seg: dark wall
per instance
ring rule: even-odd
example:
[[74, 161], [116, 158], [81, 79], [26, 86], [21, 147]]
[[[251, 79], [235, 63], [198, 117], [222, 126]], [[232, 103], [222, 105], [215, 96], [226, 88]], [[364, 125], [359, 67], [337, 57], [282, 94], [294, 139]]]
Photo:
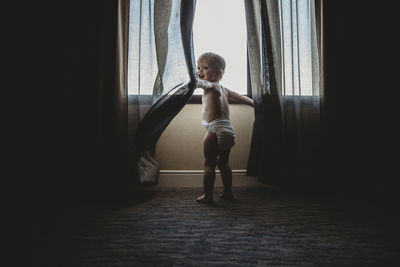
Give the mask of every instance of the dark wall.
[[384, 199], [390, 201], [396, 197], [395, 191], [398, 173], [395, 161], [391, 153], [395, 153], [397, 145], [394, 114], [395, 100], [391, 94], [393, 87], [397, 83], [392, 81], [395, 76], [391, 62], [394, 50], [391, 29], [393, 24], [391, 12], [394, 7], [364, 3], [349, 3], [349, 1], [328, 1], [325, 4], [326, 23], [325, 27], [327, 102], [329, 123], [327, 134], [329, 141], [329, 165], [332, 170], [329, 182], [335, 190], [379, 200]]
[[25, 47], [29, 55], [29, 89], [23, 125], [26, 142], [19, 152], [23, 157], [21, 177], [26, 184], [21, 183], [21, 187], [26, 188], [24, 198], [30, 207], [30, 214], [37, 235], [47, 230], [46, 225], [52, 224], [55, 219], [78, 210], [108, 206], [119, 201], [129, 193], [129, 187], [135, 177], [129, 177], [125, 170], [127, 158], [125, 152], [117, 149], [115, 118], [115, 69], [117, 1], [103, 0], [101, 1], [68, 1], [46, 8], [37, 6], [30, 11], [35, 18], [30, 25], [25, 25], [29, 30], [27, 37], [30, 45]]

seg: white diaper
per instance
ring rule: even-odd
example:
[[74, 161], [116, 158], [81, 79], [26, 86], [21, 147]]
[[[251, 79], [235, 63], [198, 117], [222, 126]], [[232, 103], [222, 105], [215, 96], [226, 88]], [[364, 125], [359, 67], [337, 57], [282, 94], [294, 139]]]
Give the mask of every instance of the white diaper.
[[202, 123], [208, 131], [209, 131], [216, 134], [218, 141], [218, 149], [222, 151], [224, 151], [228, 150], [234, 146], [235, 142], [235, 136], [233, 127], [231, 121], [227, 119], [223, 118], [219, 118], [208, 123], [203, 120]]

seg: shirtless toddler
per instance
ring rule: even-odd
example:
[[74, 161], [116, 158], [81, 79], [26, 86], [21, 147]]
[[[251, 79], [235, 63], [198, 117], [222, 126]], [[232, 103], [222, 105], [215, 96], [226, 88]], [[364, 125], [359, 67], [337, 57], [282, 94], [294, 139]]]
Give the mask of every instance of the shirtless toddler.
[[233, 101], [236, 103], [246, 104], [254, 107], [253, 100], [221, 86], [219, 82], [223, 76], [226, 64], [224, 59], [220, 56], [216, 54], [208, 52], [201, 55], [197, 62], [197, 70], [198, 78], [197, 87], [204, 90], [202, 98], [203, 121], [202, 124], [207, 128], [203, 143], [203, 148], [205, 160], [203, 185], [204, 187], [204, 194], [197, 198], [197, 201], [205, 203], [213, 203], [213, 191], [215, 179], [215, 169], [217, 165], [221, 174], [224, 189], [220, 197], [226, 200], [233, 200], [232, 185], [232, 172], [229, 163], [229, 157], [231, 149], [235, 143], [235, 136], [229, 113], [229, 101]]

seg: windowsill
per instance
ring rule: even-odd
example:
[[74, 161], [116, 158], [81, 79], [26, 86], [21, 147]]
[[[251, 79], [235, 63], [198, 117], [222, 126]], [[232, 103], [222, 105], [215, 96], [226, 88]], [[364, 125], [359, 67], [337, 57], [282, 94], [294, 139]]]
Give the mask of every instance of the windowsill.
[[[192, 95], [191, 99], [189, 100], [188, 104], [202, 104], [202, 95]], [[230, 101], [229, 104], [243, 104], [241, 103], [235, 103], [237, 102]], [[245, 96], [249, 97], [248, 95]], [[245, 105], [244, 103], [243, 105]]]
[[[128, 95], [128, 104], [138, 104], [138, 103], [146, 105], [152, 105], [153, 103], [152, 95], [140, 95], [140, 98], [136, 95]], [[282, 100], [287, 103], [289, 103], [294, 100], [299, 101], [304, 101], [308, 102], [310, 101], [315, 102], [315, 101], [319, 102], [321, 97], [317, 96], [300, 96], [284, 95], [286, 96], [281, 96]], [[187, 104], [202, 104], [202, 95], [192, 95]], [[230, 100], [229, 104], [240, 105], [244, 105], [246, 104], [236, 103]], [[247, 96], [251, 98], [250, 96], [246, 95]]]
[[[188, 104], [202, 104], [202, 95], [193, 95], [189, 101]], [[231, 104], [246, 105], [244, 104], [231, 101], [229, 101], [229, 104]]]
[[202, 104], [202, 95], [191, 95], [193, 96], [189, 99], [188, 104]]
[[[202, 104], [202, 95], [191, 95], [193, 96], [189, 99], [188, 104]], [[152, 96], [150, 95], [141, 95], [140, 98], [142, 104], [146, 104], [151, 105], [152, 103]], [[138, 99], [137, 95], [130, 94], [129, 96], [128, 94], [128, 103], [131, 104], [136, 104], [138, 103]], [[240, 104], [242, 103], [237, 103], [230, 101], [229, 104]]]

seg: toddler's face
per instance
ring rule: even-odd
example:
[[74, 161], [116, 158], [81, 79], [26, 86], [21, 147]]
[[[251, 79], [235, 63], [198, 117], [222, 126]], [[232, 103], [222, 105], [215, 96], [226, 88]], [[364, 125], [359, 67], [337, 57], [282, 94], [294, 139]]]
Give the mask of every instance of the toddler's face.
[[210, 66], [207, 62], [203, 61], [197, 63], [197, 72], [199, 79], [204, 80], [211, 82], [215, 82], [218, 81], [216, 71], [212, 68]]

